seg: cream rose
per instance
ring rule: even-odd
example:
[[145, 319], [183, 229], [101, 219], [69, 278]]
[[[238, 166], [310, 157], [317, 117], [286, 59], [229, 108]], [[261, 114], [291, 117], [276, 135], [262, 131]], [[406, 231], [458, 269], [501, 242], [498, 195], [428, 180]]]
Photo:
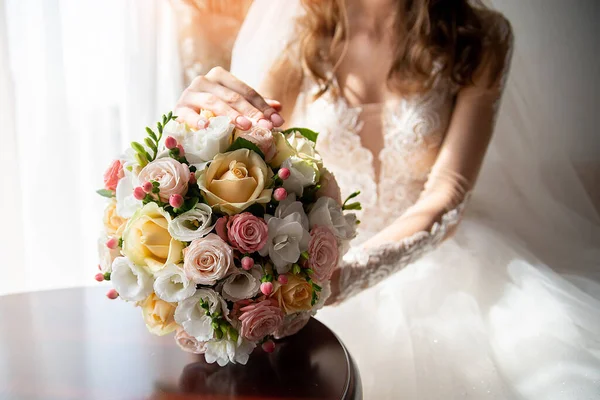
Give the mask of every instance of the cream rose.
[[235, 214], [255, 203], [267, 203], [271, 200], [272, 189], [265, 188], [272, 175], [272, 171], [258, 154], [247, 149], [239, 149], [234, 151], [216, 155], [209, 167], [198, 174], [198, 184], [204, 194], [207, 203], [216, 209], [229, 215]]
[[190, 173], [188, 166], [177, 161], [171, 158], [160, 158], [146, 165], [139, 173], [138, 179], [142, 184], [151, 181], [155, 181], [159, 183], [159, 196], [162, 202], [168, 202], [171, 195], [176, 194], [183, 195], [187, 192]]
[[297, 151], [288, 141], [284, 135], [280, 132], [273, 132], [273, 137], [276, 148], [276, 154], [269, 164], [275, 167], [280, 167], [283, 162], [290, 157], [297, 155]]
[[122, 217], [118, 215], [116, 209], [117, 203], [113, 198], [109, 203], [105, 210], [104, 215], [103, 221], [105, 229], [106, 235], [111, 236], [120, 237], [126, 225], [127, 219]]
[[287, 159], [282, 163], [282, 167], [288, 168], [290, 172], [290, 177], [283, 182], [283, 186], [287, 191], [289, 193], [294, 193], [299, 196], [302, 196], [304, 188], [315, 184], [318, 182], [320, 173], [317, 165], [312, 159], [297, 157], [294, 156]]
[[148, 268], [148, 270], [154, 273], [160, 270], [168, 263], [178, 264], [182, 257], [183, 243], [172, 238], [168, 231], [168, 227], [170, 220], [170, 215], [155, 203], [149, 203], [142, 208], [138, 210], [128, 222], [123, 233], [123, 254], [128, 257], [136, 264]]
[[159, 336], [163, 336], [176, 330], [178, 326], [174, 319], [175, 305], [159, 299], [153, 292], [140, 304], [144, 320], [148, 329], [151, 333]]
[[208, 234], [206, 237], [194, 240], [184, 251], [184, 270], [187, 277], [196, 284], [207, 285], [214, 285], [217, 281], [226, 277], [232, 272], [233, 266], [233, 250], [225, 241], [215, 234]]
[[295, 275], [290, 275], [286, 284], [279, 286], [274, 294], [275, 299], [277, 300], [280, 307], [288, 314], [304, 311], [309, 311], [312, 307], [312, 301], [313, 289], [310, 283], [303, 279]]

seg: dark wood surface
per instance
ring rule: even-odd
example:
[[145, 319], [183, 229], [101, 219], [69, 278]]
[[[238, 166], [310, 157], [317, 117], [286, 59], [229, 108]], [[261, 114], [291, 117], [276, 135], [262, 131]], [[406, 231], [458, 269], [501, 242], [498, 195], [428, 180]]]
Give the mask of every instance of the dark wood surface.
[[140, 309], [120, 300], [112, 301], [103, 296], [107, 288], [77, 288], [12, 295], [0, 297], [0, 399], [100, 399], [104, 400], [133, 399], [203, 399], [207, 400], [240, 399], [361, 399], [360, 379], [345, 348], [329, 329], [314, 319], [297, 335], [279, 342], [274, 353], [268, 354], [256, 349], [246, 366], [232, 365], [223, 368], [205, 363], [203, 357], [182, 352], [175, 344], [172, 335], [158, 337], [148, 333], [143, 322]]

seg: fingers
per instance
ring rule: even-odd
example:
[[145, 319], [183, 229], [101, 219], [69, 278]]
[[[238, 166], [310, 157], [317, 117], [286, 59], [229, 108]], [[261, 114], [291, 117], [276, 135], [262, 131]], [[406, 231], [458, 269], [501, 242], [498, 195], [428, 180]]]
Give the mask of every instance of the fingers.
[[276, 100], [270, 99], [265, 99], [265, 100], [275, 111], [280, 112], [281, 112], [282, 108], [282, 106], [280, 102]]
[[222, 68], [218, 67], [212, 69], [206, 76], [206, 78], [223, 86], [242, 96], [252, 107], [244, 111], [238, 110], [245, 115], [257, 121], [264, 119], [271, 123], [275, 126], [279, 126], [283, 125], [284, 121], [274, 108], [269, 105], [262, 96], [249, 86]]
[[196, 110], [196, 114], [201, 109], [207, 109], [218, 115], [228, 116], [235, 125], [244, 130], [250, 129], [252, 125], [252, 121], [245, 117], [238, 111], [229, 105], [226, 101], [222, 100], [219, 96], [208, 92], [191, 92], [186, 93], [182, 100], [183, 106], [185, 106], [189, 109]]
[[174, 111], [178, 118], [176, 119], [180, 122], [185, 122], [190, 128], [195, 129], [204, 129], [208, 125], [208, 121], [199, 115], [199, 113], [192, 109], [188, 107], [177, 107]]

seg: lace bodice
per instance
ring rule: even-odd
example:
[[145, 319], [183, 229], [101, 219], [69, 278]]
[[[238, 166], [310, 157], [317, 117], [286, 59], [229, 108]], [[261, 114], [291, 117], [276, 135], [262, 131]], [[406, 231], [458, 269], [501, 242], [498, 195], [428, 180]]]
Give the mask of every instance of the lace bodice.
[[[353, 107], [349, 105], [344, 97], [332, 95], [330, 90], [313, 102], [313, 94], [319, 89], [310, 79], [306, 79], [293, 118], [293, 125], [310, 127], [320, 133], [317, 147], [326, 165], [334, 174], [340, 185], [343, 199], [356, 190], [361, 190], [360, 200], [364, 209], [359, 214], [360, 224], [357, 242], [362, 242], [383, 229], [415, 203], [423, 189], [429, 173], [435, 161], [449, 123], [455, 92], [449, 85], [438, 84], [435, 89], [423, 96], [410, 100], [400, 99], [391, 103]], [[377, 155], [362, 145], [361, 134], [365, 135], [364, 128], [367, 135], [382, 135], [383, 147]], [[340, 90], [334, 77], [334, 89]]]

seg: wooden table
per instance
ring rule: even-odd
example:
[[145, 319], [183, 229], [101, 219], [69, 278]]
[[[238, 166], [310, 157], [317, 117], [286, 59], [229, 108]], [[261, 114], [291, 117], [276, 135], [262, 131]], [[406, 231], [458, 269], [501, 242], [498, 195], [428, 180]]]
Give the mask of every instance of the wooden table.
[[63, 290], [29, 293], [0, 297], [0, 399], [100, 399], [105, 400], [134, 399], [202, 399], [206, 400], [239, 399], [361, 399], [360, 378], [349, 355], [341, 343], [330, 330], [314, 319], [297, 335], [279, 342], [275, 352], [268, 355], [258, 348], [246, 366], [232, 365], [223, 368], [205, 363], [204, 358], [181, 351], [176, 345], [171, 335], [160, 337], [149, 334], [144, 326], [140, 309], [119, 300], [112, 301], [103, 296], [107, 288], [77, 288]]

